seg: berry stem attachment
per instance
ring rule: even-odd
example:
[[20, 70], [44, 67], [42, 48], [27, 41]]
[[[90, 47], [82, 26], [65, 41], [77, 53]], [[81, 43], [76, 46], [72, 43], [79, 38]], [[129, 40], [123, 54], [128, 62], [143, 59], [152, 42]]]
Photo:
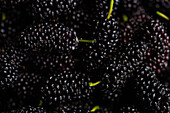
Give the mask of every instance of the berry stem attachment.
[[99, 85], [97, 84], [101, 83], [101, 81], [99, 81], [95, 83], [89, 82], [89, 86], [93, 87], [94, 86]]
[[43, 103], [41, 99], [39, 105], [40, 106], [42, 106], [42, 102]]
[[6, 16], [5, 13], [2, 13], [2, 19], [3, 21], [6, 20]]
[[79, 59], [74, 59], [74, 61], [79, 61]]
[[77, 40], [80, 42], [93, 43], [94, 43], [94, 40]]
[[110, 19], [111, 14], [113, 10], [113, 8], [114, 0], [111, 0], [110, 5], [110, 9], [108, 14], [107, 19]]
[[127, 15], [123, 14], [122, 17], [125, 23], [126, 21], [127, 23], [128, 19]]
[[100, 107], [99, 106], [95, 106], [91, 111], [91, 112], [95, 112], [95, 111], [100, 109]]
[[169, 17], [168, 17], [164, 14], [158, 11], [157, 10], [156, 14], [167, 20], [169, 20]]

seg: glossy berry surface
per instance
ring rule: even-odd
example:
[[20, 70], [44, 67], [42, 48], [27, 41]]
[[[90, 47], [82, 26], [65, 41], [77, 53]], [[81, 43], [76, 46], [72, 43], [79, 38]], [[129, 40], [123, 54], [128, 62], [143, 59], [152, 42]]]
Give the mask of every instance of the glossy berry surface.
[[26, 113], [92, 113], [159, 113], [167, 113], [170, 109], [170, 62], [169, 58], [170, 44], [169, 40], [170, 32], [170, 9], [168, 0], [0, 0], [0, 112], [5, 113]]

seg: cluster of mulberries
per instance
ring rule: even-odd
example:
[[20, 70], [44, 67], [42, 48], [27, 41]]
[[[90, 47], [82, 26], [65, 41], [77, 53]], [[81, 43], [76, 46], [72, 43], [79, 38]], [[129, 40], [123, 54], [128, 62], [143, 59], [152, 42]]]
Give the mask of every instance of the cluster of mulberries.
[[37, 112], [44, 113], [91, 113], [89, 112], [104, 113], [166, 113], [170, 111], [170, 73], [169, 58], [170, 44], [169, 40], [170, 32], [170, 9], [168, 0], [142, 0], [76, 0], [0, 0], [0, 91], [0, 112], [25, 113], [33, 113]]

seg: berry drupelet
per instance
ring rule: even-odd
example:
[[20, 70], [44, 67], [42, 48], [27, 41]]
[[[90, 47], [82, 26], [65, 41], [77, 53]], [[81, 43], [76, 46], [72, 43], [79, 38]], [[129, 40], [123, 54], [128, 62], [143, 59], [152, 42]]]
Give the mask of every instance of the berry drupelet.
[[14, 47], [16, 46], [11, 45], [11, 46], [5, 48], [1, 50], [0, 61], [0, 80], [1, 86], [3, 89], [8, 87], [12, 87], [14, 82], [17, 80], [18, 76], [19, 69], [22, 68], [21, 62], [22, 63], [26, 55], [26, 52], [20, 48]]
[[65, 26], [72, 28], [75, 30], [78, 38], [84, 38], [82, 39], [90, 38], [92, 34], [92, 32], [94, 29], [93, 30], [95, 23], [93, 21], [94, 17], [93, 19], [93, 15], [86, 10], [82, 8], [78, 8], [77, 10], [73, 10], [71, 13], [71, 14], [68, 15], [66, 14], [60, 18], [59, 19], [58, 21], [61, 23], [64, 23]]
[[33, 14], [34, 16], [38, 15], [41, 19], [48, 19], [57, 18], [63, 14], [65, 13], [69, 13], [68, 14], [74, 10], [79, 5], [81, 0], [47, 0], [49, 1], [43, 0], [35, 0], [34, 2], [33, 0], [33, 4], [32, 6], [33, 10]]
[[126, 107], [121, 107], [120, 110], [121, 113], [140, 113], [137, 108], [134, 107], [136, 106], [130, 106]]
[[30, 3], [32, 0], [0, 0], [0, 4], [1, 2], [0, 6], [5, 7], [11, 7], [15, 8], [18, 6], [16, 5], [21, 5]]
[[[99, 105], [106, 106], [107, 106], [107, 103], [111, 103], [116, 106], [116, 102], [117, 104], [122, 94], [122, 90], [125, 86], [127, 79], [132, 77], [134, 72], [137, 70], [139, 70], [140, 64], [144, 62], [141, 61], [144, 55], [143, 48], [140, 48], [140, 47], [137, 42], [129, 43], [124, 45], [120, 45], [117, 51], [118, 51], [114, 56], [113, 54], [113, 58], [111, 61], [105, 68], [106, 68], [105, 73], [101, 72], [103, 71], [98, 70], [99, 72], [90, 73], [91, 80], [94, 82], [99, 80], [102, 82], [96, 86], [95, 87], [96, 90], [95, 94], [97, 94], [100, 96], [94, 101], [97, 101]], [[145, 53], [146, 55], [146, 52]]]
[[143, 5], [147, 11], [148, 13], [149, 11], [150, 15], [152, 15], [157, 18], [160, 16], [158, 14], [157, 16], [157, 11], [158, 11], [164, 14], [169, 17], [170, 17], [170, 1], [168, 0], [144, 0], [142, 1]]
[[142, 40], [147, 44], [148, 48], [146, 57], [144, 58], [147, 63], [152, 67], [154, 68], [156, 72], [160, 73], [161, 71], [166, 69], [169, 57], [169, 36], [167, 34], [167, 30], [163, 23], [158, 20], [153, 20], [153, 19], [146, 23], [146, 25], [143, 30], [144, 35], [142, 36]]
[[120, 1], [120, 6], [119, 10], [122, 10], [118, 12], [121, 13], [123, 15], [125, 15], [129, 17], [130, 18], [134, 16], [137, 11], [139, 11], [139, 7], [141, 7], [141, 1], [139, 0], [124, 0]]
[[61, 24], [54, 24], [49, 22], [45, 22], [43, 23], [29, 27], [23, 32], [21, 32], [21, 34], [19, 38], [20, 43], [23, 47], [23, 48], [27, 49], [31, 51], [46, 51], [48, 52], [54, 50], [52, 51], [64, 52], [65, 51], [69, 52], [72, 50], [74, 50], [77, 44], [77, 39], [76, 34], [74, 30], [67, 27], [63, 27], [65, 26]]
[[90, 99], [91, 95], [91, 94], [93, 91], [91, 87], [89, 86], [90, 78], [86, 75], [82, 73], [78, 72], [72, 73], [69, 71], [63, 71], [63, 72], [59, 74], [55, 74], [49, 77], [49, 78], [45, 83], [43, 87], [41, 87], [41, 91], [42, 95], [43, 106], [47, 106], [60, 107], [69, 103], [73, 103], [79, 101], [84, 102]]
[[44, 75], [46, 74], [49, 75], [47, 74], [54, 72], [52, 73], [60, 72], [65, 70], [69, 71], [70, 69], [70, 71], [74, 69], [75, 67], [74, 60], [72, 54], [64, 52], [63, 53], [51, 52], [52, 53], [43, 52], [45, 53], [41, 52], [31, 52], [28, 56], [28, 57], [25, 61], [25, 67], [27, 71], [32, 72], [40, 73]]
[[19, 33], [20, 32], [27, 26], [32, 23], [32, 19], [33, 18], [29, 17], [29, 13], [25, 7], [24, 9], [24, 5], [23, 7], [15, 8], [0, 8], [0, 18], [1, 16], [0, 21], [0, 47], [3, 47], [10, 42], [12, 42], [16, 40], [16, 37]]
[[[22, 107], [21, 109], [17, 110], [13, 111], [15, 112], [20, 113], [47, 113], [47, 111], [42, 107], [37, 107], [29, 106], [27, 107]], [[11, 110], [11, 112], [12, 112], [12, 111]]]
[[89, 100], [87, 100], [83, 102], [80, 100], [78, 101], [77, 101], [73, 103], [70, 104], [69, 102], [68, 104], [58, 107], [56, 107], [55, 110], [51, 111], [53, 112], [57, 112], [58, 113], [58, 112], [67, 113], [71, 112], [72, 113], [90, 113], [91, 109], [94, 109], [91, 107], [95, 106], [93, 102]]
[[95, 12], [94, 10], [95, 14], [95, 18], [98, 20], [103, 20], [107, 18], [107, 19], [114, 18], [118, 15], [117, 11], [118, 11], [119, 4], [119, 0], [113, 0], [115, 1], [109, 0], [96, 0], [95, 7]]
[[160, 83], [160, 81], [156, 78], [156, 74], [155, 73], [151, 67], [144, 65], [146, 64], [141, 64], [143, 65], [140, 71], [141, 72], [136, 73], [137, 76], [135, 80], [137, 85], [136, 84], [137, 94], [138, 96], [141, 101], [143, 108], [139, 107], [138, 108], [144, 112], [167, 112], [169, 104], [168, 101], [168, 97], [166, 89], [164, 85]]
[[42, 81], [43, 76], [41, 75], [36, 75], [33, 73], [22, 73], [18, 75], [18, 79], [16, 83], [15, 84], [14, 90], [18, 97], [18, 100], [21, 100], [23, 103], [23, 105], [27, 105], [32, 104], [32, 105], [38, 102], [39, 101], [37, 97], [39, 97], [40, 93], [40, 89]]
[[[1, 16], [0, 21], [0, 112], [53, 112], [76, 113], [101, 112], [107, 113], [130, 112], [168, 112], [169, 105], [168, 101], [169, 95], [169, 85], [167, 85], [168, 79], [167, 75], [164, 75], [167, 64], [169, 57], [169, 21], [169, 0], [163, 0], [149, 1], [129, 0], [122, 1], [116, 0], [27, 0], [0, 0], [1, 4], [0, 13]], [[156, 15], [160, 15], [160, 20], [156, 19]], [[162, 78], [167, 78], [166, 81]], [[22, 109], [17, 111], [20, 107]], [[121, 20], [122, 16], [124, 21]]]
[[87, 72], [88, 71], [95, 71], [96, 69], [100, 70], [101, 69], [106, 70], [103, 68], [105, 68], [107, 64], [108, 66], [108, 62], [112, 62], [110, 61], [113, 57], [114, 53], [117, 49], [117, 44], [119, 40], [118, 37], [119, 32], [118, 29], [118, 25], [117, 21], [114, 20], [116, 19], [109, 19], [111, 20], [104, 19], [106, 20], [101, 22], [97, 21], [96, 20], [97, 25], [94, 31], [92, 36], [94, 40], [92, 41], [95, 41], [91, 44], [89, 44], [88, 48], [86, 48], [87, 53], [84, 54], [86, 55], [82, 57], [85, 57], [80, 59], [83, 59], [85, 62]]
[[131, 40], [138, 40], [136, 35], [139, 31], [140, 33], [139, 29], [144, 26], [145, 23], [151, 19], [151, 17], [147, 14], [145, 13], [147, 12], [139, 12], [141, 13], [137, 14], [128, 20], [127, 22], [121, 23], [120, 28], [120, 34], [119, 36], [122, 41], [124, 41], [124, 43], [125, 43]]

